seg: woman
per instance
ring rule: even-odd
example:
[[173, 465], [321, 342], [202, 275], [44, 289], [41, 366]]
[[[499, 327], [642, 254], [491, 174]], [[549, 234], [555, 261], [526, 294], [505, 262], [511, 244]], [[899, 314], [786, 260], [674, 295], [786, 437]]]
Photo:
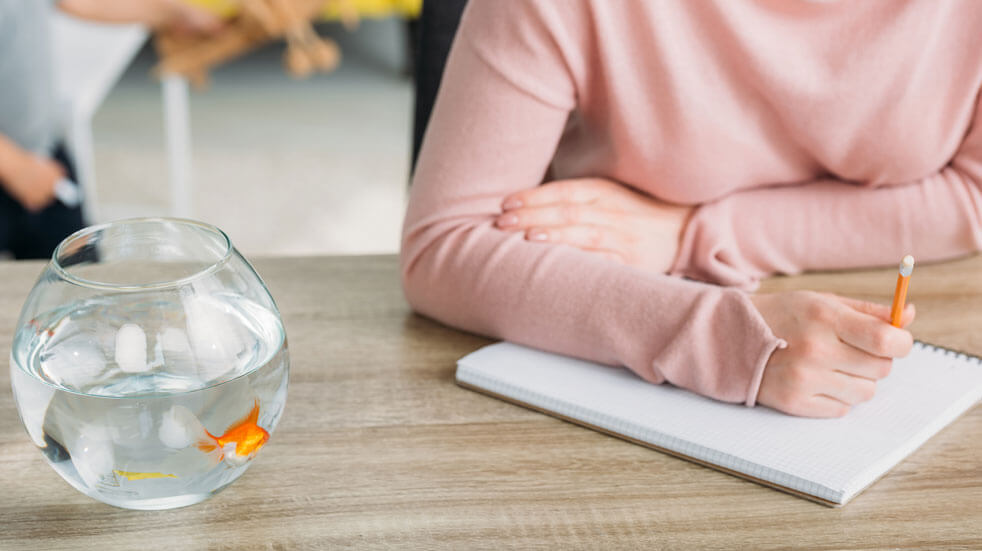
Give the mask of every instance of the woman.
[[471, 0], [457, 36], [417, 166], [404, 233], [403, 276], [407, 297], [417, 311], [464, 329], [594, 361], [625, 365], [650, 382], [668, 382], [720, 400], [770, 406], [793, 415], [843, 416], [853, 404], [869, 399], [894, 358], [904, 356], [913, 344], [909, 331], [889, 326], [884, 306], [818, 293], [747, 294], [767, 274], [891, 264], [909, 252], [920, 260], [944, 259], [978, 250], [982, 236], [982, 125], [978, 105], [982, 74], [982, 6], [972, 2], [831, 2], [781, 1], [609, 2], [604, 0], [499, 2]]

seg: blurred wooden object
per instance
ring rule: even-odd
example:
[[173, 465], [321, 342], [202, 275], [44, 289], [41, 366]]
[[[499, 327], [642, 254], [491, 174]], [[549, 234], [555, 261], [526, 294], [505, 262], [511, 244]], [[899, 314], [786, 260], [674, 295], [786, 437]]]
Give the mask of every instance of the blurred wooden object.
[[[317, 16], [318, 21], [340, 21], [347, 25], [358, 20], [370, 18], [397, 17], [412, 19], [419, 17], [422, 10], [422, 0], [325, 0], [321, 3]], [[228, 19], [238, 14], [241, 6], [241, 0], [182, 0], [192, 5], [210, 12], [220, 17]]]
[[[315, 71], [330, 72], [336, 68], [340, 60], [340, 50], [335, 42], [317, 35], [312, 23], [324, 5], [324, 0], [241, 0], [238, 14], [216, 35], [206, 37], [161, 33], [156, 36], [155, 44], [161, 59], [154, 72], [162, 76], [178, 74], [185, 76], [198, 86], [207, 84], [207, 74], [214, 67], [244, 54], [273, 40], [285, 39], [287, 44], [284, 61], [287, 71], [294, 77], [305, 78]], [[350, 4], [350, 0], [333, 0], [341, 5], [342, 21], [349, 27], [357, 24], [357, 13]]]

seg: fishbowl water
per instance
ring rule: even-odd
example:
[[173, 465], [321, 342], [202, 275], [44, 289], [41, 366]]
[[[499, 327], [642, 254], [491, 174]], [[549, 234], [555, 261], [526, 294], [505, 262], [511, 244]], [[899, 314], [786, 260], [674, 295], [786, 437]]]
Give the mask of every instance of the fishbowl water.
[[150, 291], [117, 293], [81, 299], [39, 315], [18, 328], [12, 349], [11, 370], [13, 391], [27, 432], [54, 469], [76, 489], [100, 501], [130, 509], [162, 509], [194, 504], [223, 489], [242, 474], [279, 421], [286, 401], [289, 362], [285, 334], [277, 313], [238, 294], [217, 292], [199, 296], [192, 293]]

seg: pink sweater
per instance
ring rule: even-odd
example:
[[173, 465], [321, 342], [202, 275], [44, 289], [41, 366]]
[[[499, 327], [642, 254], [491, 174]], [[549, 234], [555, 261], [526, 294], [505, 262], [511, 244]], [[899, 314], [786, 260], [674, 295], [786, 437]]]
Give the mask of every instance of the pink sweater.
[[[454, 45], [415, 174], [404, 232], [402, 259], [404, 288], [411, 305], [421, 313], [466, 330], [613, 365], [625, 365], [650, 382], [667, 382], [722, 400], [753, 404], [769, 354], [781, 344], [744, 292], [766, 274], [892, 264], [909, 252], [920, 260], [944, 259], [978, 250], [982, 244], [982, 31], [982, 2], [949, 0], [807, 2], [794, 0], [644, 1], [580, 0], [471, 0]], [[685, 231], [680, 255], [669, 276], [650, 274], [566, 246], [532, 243], [492, 225], [505, 195], [541, 184], [550, 168], [550, 177], [603, 176], [672, 202], [699, 206]]]

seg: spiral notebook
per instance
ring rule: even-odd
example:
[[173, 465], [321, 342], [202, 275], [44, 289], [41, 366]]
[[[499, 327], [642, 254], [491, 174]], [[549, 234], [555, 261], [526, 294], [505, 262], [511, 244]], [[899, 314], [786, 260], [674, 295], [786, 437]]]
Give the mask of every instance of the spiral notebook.
[[812, 419], [789, 416], [764, 407], [751, 408], [715, 401], [669, 385], [651, 385], [624, 368], [609, 367], [507, 343], [489, 345], [459, 360], [456, 374], [457, 384], [524, 406], [830, 506], [844, 505], [982, 399], [982, 364], [978, 358], [918, 342], [907, 358], [896, 360], [891, 374], [879, 383], [875, 398], [854, 407], [846, 417], [835, 419]]

